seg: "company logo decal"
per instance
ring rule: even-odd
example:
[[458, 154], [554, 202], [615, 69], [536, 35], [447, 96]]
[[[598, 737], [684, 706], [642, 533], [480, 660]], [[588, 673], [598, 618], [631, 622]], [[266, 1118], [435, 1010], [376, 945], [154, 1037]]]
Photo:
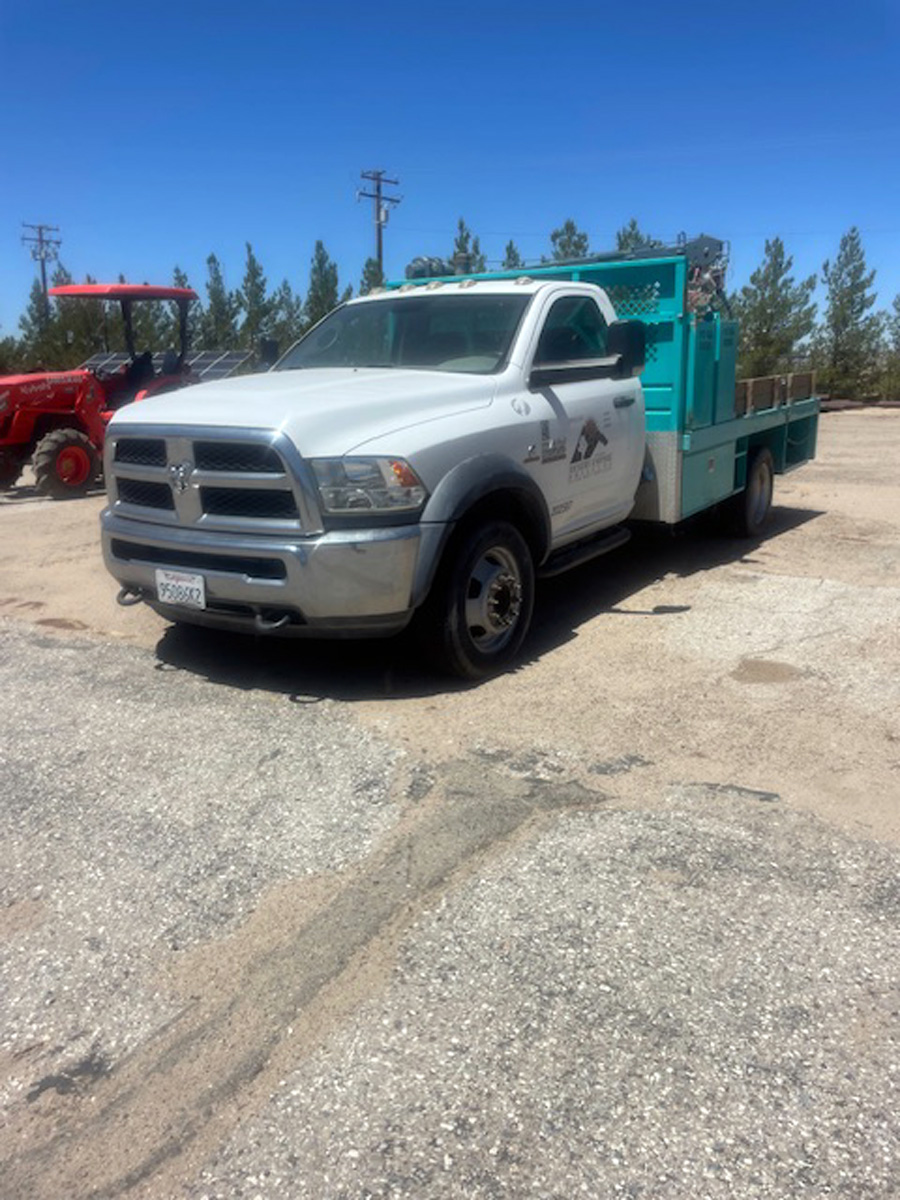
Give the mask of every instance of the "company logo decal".
[[569, 467], [569, 482], [575, 483], [609, 470], [612, 464], [612, 455], [608, 452], [597, 452], [598, 446], [608, 446], [608, 438], [602, 433], [593, 419], [588, 419], [584, 424], [578, 437]]
[[593, 419], [588, 419], [584, 424], [577, 440], [571, 462], [574, 463], [591, 458], [598, 445], [608, 445], [608, 439], [599, 429]]

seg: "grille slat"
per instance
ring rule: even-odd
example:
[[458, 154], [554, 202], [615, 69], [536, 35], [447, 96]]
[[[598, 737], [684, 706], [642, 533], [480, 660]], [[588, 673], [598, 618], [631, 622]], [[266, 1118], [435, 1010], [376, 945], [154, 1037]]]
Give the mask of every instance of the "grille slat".
[[287, 578], [286, 566], [280, 559], [205, 553], [191, 550], [175, 550], [128, 542], [121, 539], [113, 539], [111, 545], [112, 553], [116, 558], [126, 561], [135, 561], [176, 568], [192, 569], [198, 571], [217, 571], [266, 579], [278, 580]]
[[168, 483], [158, 483], [131, 479], [122, 477], [117, 480], [118, 496], [120, 501], [140, 506], [169, 511], [173, 511], [175, 506], [171, 488]]
[[166, 442], [162, 439], [126, 438], [117, 442], [114, 461], [118, 463], [140, 466], [166, 466]]
[[296, 520], [299, 515], [293, 492], [267, 489], [203, 487], [200, 489], [203, 512], [210, 515], [266, 519]]
[[284, 470], [278, 453], [270, 447], [262, 444], [222, 442], [198, 442], [194, 442], [194, 461], [198, 469], [236, 473], [270, 473], [281, 474]]

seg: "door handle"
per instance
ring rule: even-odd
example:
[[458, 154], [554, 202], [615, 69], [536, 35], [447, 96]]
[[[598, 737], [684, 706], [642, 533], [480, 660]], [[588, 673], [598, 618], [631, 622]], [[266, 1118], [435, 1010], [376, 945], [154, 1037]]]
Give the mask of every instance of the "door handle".
[[634, 404], [636, 398], [632, 395], [621, 395], [614, 398], [614, 407], [619, 408], [625, 408]]

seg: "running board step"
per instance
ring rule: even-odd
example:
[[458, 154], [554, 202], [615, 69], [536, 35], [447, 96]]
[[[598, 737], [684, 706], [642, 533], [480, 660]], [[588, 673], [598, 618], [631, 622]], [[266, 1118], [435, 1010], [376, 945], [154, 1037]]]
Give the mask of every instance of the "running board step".
[[550, 578], [618, 548], [630, 540], [631, 535], [630, 530], [620, 527], [590, 540], [566, 547], [553, 554], [537, 572], [539, 579]]

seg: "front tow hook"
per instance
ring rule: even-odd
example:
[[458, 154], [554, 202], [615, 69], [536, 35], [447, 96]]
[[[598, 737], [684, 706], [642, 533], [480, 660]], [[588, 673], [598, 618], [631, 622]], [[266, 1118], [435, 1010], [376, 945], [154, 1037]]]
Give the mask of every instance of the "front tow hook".
[[290, 623], [292, 618], [290, 613], [283, 613], [279, 616], [265, 617], [257, 611], [254, 618], [254, 624], [257, 631], [261, 633], [268, 633], [279, 629]]
[[116, 598], [118, 604], [124, 607], [128, 607], [133, 606], [143, 601], [144, 597], [142, 590], [132, 585], [126, 585], [121, 588], [118, 593]]

